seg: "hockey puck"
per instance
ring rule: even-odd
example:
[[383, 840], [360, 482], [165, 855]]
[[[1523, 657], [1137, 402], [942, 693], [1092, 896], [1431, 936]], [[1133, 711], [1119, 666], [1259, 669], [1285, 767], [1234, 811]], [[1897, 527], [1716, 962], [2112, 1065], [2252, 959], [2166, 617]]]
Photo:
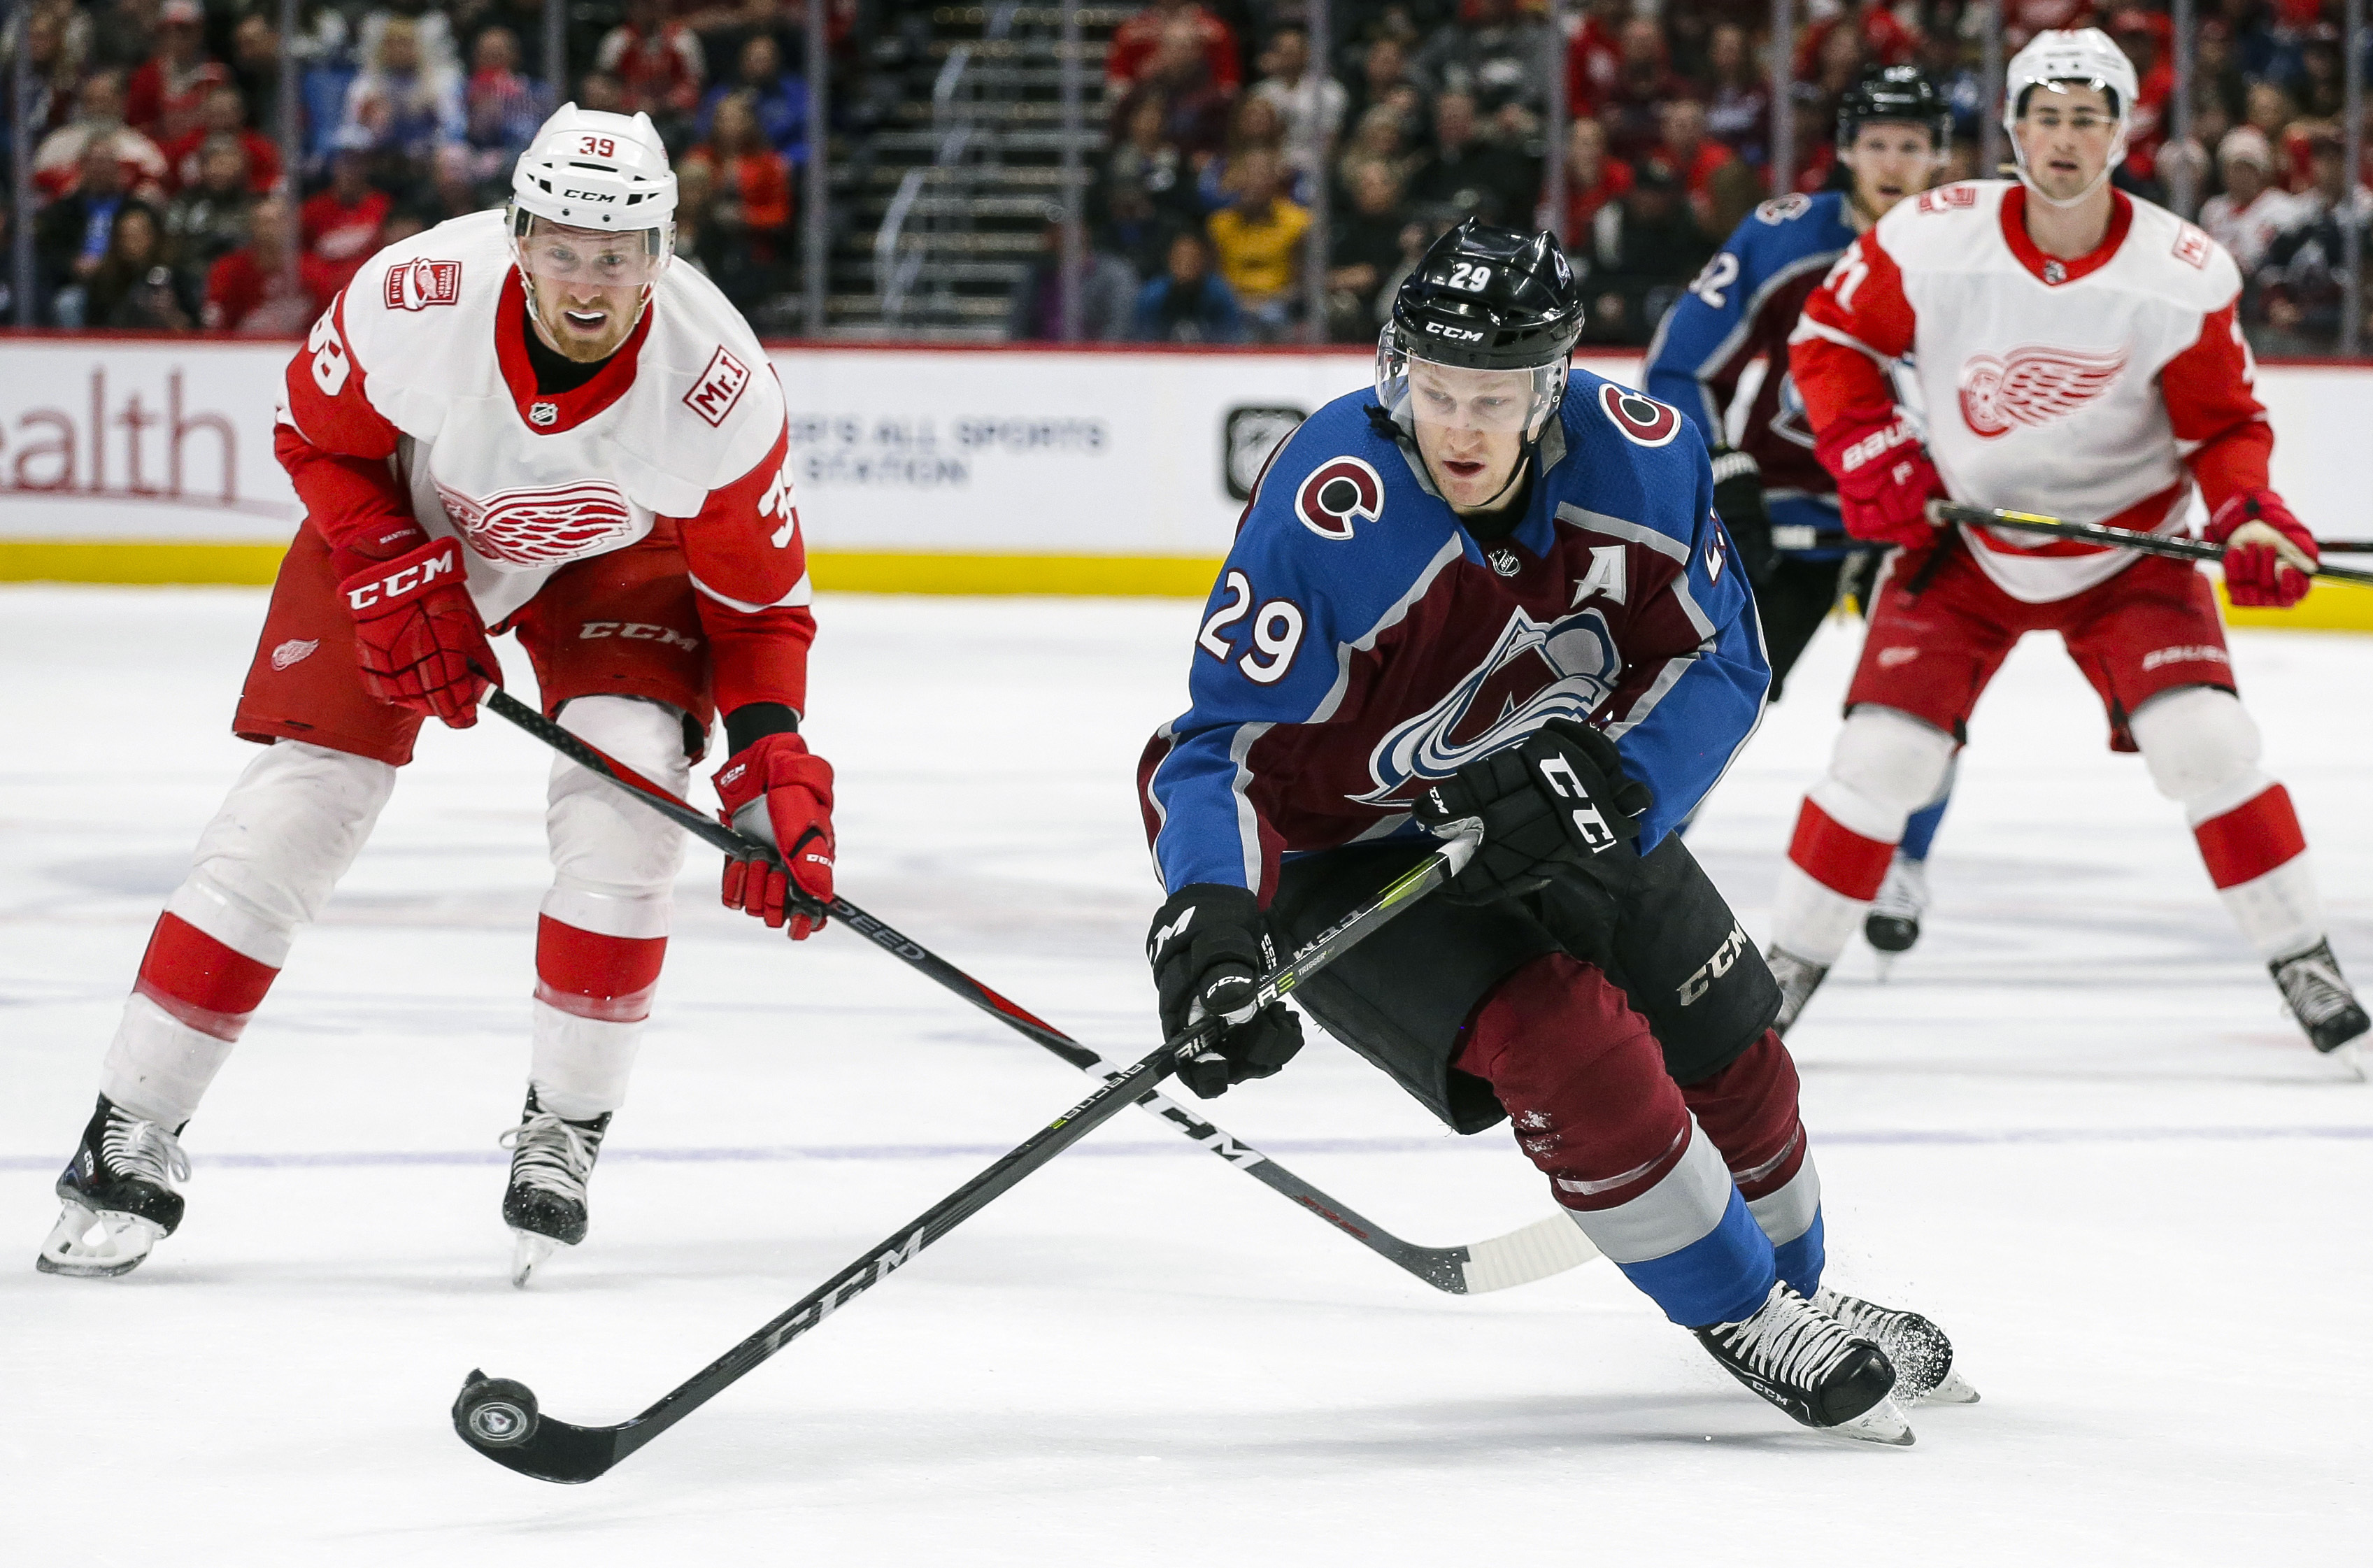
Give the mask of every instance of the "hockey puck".
[[524, 1385], [509, 1379], [486, 1379], [482, 1371], [473, 1371], [453, 1406], [453, 1419], [459, 1434], [476, 1446], [508, 1447], [524, 1442], [534, 1433], [539, 1419], [535, 1397]]

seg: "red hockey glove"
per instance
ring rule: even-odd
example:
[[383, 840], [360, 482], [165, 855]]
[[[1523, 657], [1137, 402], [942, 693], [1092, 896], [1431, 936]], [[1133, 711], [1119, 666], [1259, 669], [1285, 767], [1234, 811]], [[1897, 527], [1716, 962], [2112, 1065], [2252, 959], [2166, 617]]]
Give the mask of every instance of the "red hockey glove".
[[2271, 488], [2252, 487], [2232, 496], [2215, 512], [2206, 532], [2207, 541], [2226, 546], [2223, 568], [2228, 597], [2235, 606], [2289, 608], [2308, 593], [2320, 555], [2314, 537]]
[[766, 735], [727, 761], [715, 778], [716, 788], [724, 806], [720, 818], [742, 833], [776, 846], [789, 868], [756, 860], [728, 859], [724, 867], [722, 900], [727, 907], [742, 909], [777, 929], [789, 921], [791, 940], [801, 940], [824, 928], [824, 918], [790, 902], [791, 884], [807, 898], [828, 907], [834, 896], [835, 838], [831, 823], [833, 772], [829, 764], [809, 753], [799, 735], [789, 731]]
[[1924, 509], [1929, 499], [1946, 494], [1940, 476], [1922, 448], [1910, 418], [1891, 409], [1883, 419], [1850, 413], [1830, 423], [1817, 438], [1816, 453], [1824, 467], [1837, 479], [1842, 521], [1849, 533], [1860, 539], [1919, 548], [1934, 544], [1937, 534]]
[[[386, 562], [363, 562], [342, 579], [339, 590], [355, 619], [358, 663], [366, 690], [374, 699], [437, 718], [457, 730], [476, 722], [476, 706], [501, 668], [486, 639], [481, 618], [464, 586], [458, 544], [453, 540], [424, 540], [419, 545]], [[348, 557], [341, 566], [352, 566], [358, 557]]]

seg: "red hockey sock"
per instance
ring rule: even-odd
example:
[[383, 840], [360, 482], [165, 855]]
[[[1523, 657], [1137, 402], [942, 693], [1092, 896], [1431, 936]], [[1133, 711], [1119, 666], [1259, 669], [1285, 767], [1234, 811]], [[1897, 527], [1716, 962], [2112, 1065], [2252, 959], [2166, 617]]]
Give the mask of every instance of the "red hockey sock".
[[169, 911], [159, 917], [139, 968], [134, 989], [186, 1026], [226, 1042], [236, 1041], [280, 971], [240, 954]]
[[2288, 862], [2306, 850], [2305, 840], [2285, 787], [2275, 783], [2234, 809], [2200, 824], [2194, 828], [2195, 840], [2215, 886], [2222, 891], [2250, 882]]
[[1702, 1131], [1722, 1155], [1743, 1196], [1751, 1202], [1779, 1189], [1796, 1175], [1806, 1158], [1806, 1141], [1799, 1112], [1799, 1080], [1792, 1059], [1778, 1034], [1767, 1029], [1757, 1043], [1713, 1076], [1681, 1087], [1680, 1093]]
[[1501, 982], [1474, 1013], [1456, 1066], [1488, 1082], [1511, 1117], [1518, 1144], [1537, 1167], [1550, 1176], [1558, 1202], [1583, 1211], [1610, 1209], [1642, 1195], [1674, 1167], [1688, 1145], [1689, 1116], [1647, 1023], [1599, 970], [1560, 953], [1537, 959]]
[[1809, 797], [1804, 801], [1788, 852], [1792, 863], [1824, 886], [1847, 898], [1866, 902], [1876, 899], [1897, 846], [1892, 843], [1868, 838], [1841, 825]]
[[567, 924], [547, 915], [539, 918], [536, 1000], [575, 1016], [607, 1023], [639, 1023], [647, 1018], [662, 965], [667, 938], [630, 938], [603, 935]]

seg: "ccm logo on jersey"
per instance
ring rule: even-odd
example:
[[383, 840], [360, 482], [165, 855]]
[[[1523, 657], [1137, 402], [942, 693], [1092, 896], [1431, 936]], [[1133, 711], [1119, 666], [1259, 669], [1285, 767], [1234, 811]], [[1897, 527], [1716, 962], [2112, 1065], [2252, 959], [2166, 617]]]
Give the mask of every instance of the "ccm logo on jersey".
[[699, 379], [682, 401], [711, 427], [720, 427], [748, 385], [751, 374], [748, 367], [719, 345]]
[[1741, 926], [1735, 923], [1729, 933], [1706, 962], [1689, 977], [1678, 989], [1679, 1004], [1684, 1007], [1691, 1005], [1709, 990], [1713, 982], [1726, 974], [1746, 948], [1747, 939]]
[[346, 591], [350, 607], [357, 612], [415, 595], [437, 584], [439, 579], [457, 578], [460, 571], [458, 552], [450, 540], [433, 553], [378, 579], [362, 583]]
[[1361, 458], [1346, 456], [1328, 461], [1304, 478], [1295, 496], [1295, 511], [1306, 527], [1326, 539], [1344, 542], [1353, 537], [1355, 519], [1373, 522], [1380, 520], [1384, 488], [1377, 469]]
[[1981, 439], [1996, 439], [2018, 426], [2039, 427], [2062, 419], [2107, 391], [2125, 368], [2125, 355], [2121, 351], [2099, 354], [2040, 345], [2028, 345], [2014, 349], [2004, 358], [1976, 354], [1963, 365], [1958, 379], [1959, 404], [1966, 426]]
[[662, 626], [640, 623], [624, 623], [613, 621], [590, 621], [581, 624], [579, 640], [590, 640], [612, 638], [626, 640], [650, 640], [689, 651], [698, 649], [700, 640]]
[[450, 306], [458, 303], [462, 265], [461, 262], [422, 259], [393, 265], [385, 277], [384, 295], [386, 308], [417, 311], [432, 306]]
[[1600, 386], [1598, 399], [1604, 412], [1627, 439], [1643, 447], [1659, 448], [1670, 443], [1681, 429], [1682, 418], [1678, 411], [1639, 393], [1609, 383]]

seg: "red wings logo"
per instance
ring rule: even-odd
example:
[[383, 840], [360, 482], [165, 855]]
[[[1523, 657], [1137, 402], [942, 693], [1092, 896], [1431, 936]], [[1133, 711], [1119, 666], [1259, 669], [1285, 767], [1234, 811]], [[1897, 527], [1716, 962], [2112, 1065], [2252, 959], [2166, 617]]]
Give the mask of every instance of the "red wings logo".
[[1980, 354], [1966, 361], [1958, 376], [1959, 404], [1967, 427], [1982, 439], [1998, 438], [2018, 426], [2038, 427], [2063, 418], [2107, 391], [2125, 368], [2125, 355], [2121, 351], [2099, 354], [2031, 345], [2015, 349], [2004, 359]]
[[562, 486], [499, 492], [480, 501], [440, 484], [438, 494], [449, 515], [474, 549], [485, 556], [526, 566], [581, 557], [628, 537], [636, 528], [631, 509], [622, 491], [601, 480], [584, 480]]
[[462, 263], [457, 261], [419, 259], [393, 265], [385, 276], [385, 307], [416, 311], [431, 306], [452, 305], [458, 301]]

